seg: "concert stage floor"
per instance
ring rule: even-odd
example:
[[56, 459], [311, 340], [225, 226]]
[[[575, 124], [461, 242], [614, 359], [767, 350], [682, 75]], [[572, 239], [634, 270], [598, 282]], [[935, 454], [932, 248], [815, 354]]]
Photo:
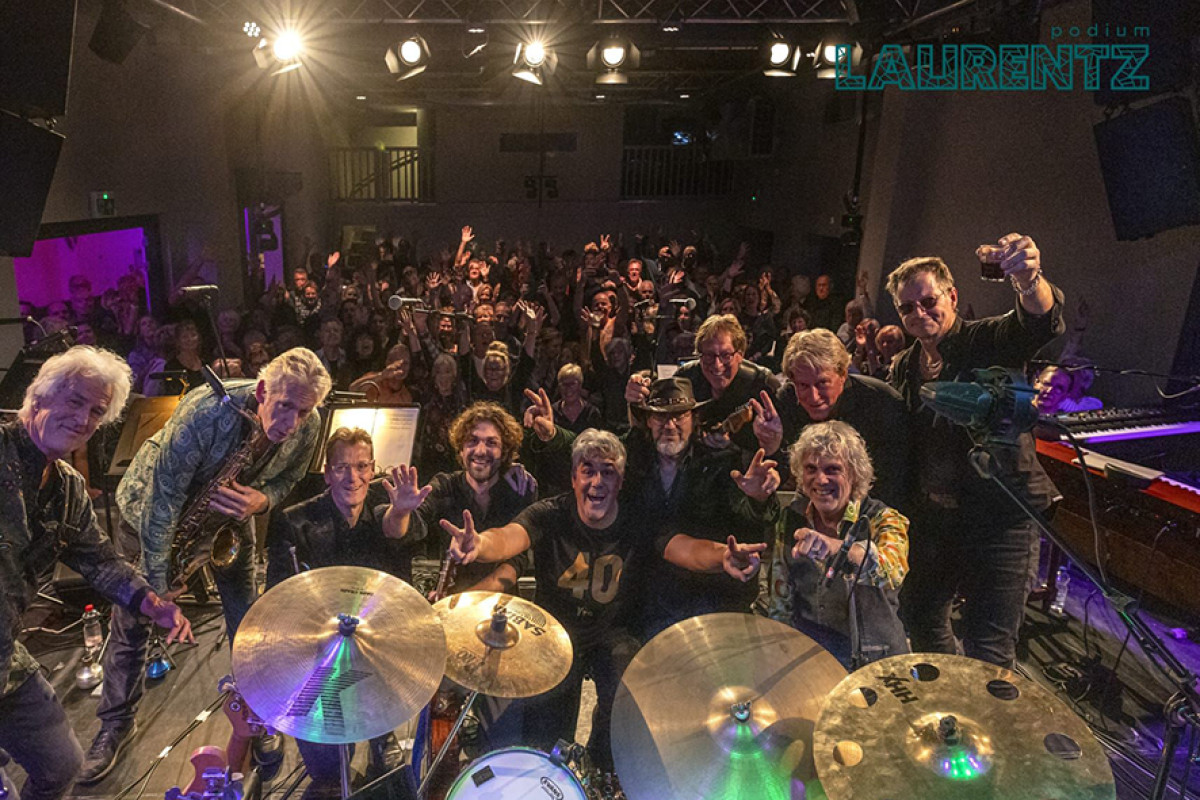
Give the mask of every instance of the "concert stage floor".
[[[1170, 692], [1158, 679], [1135, 644], [1127, 647], [1116, 673], [1111, 672], [1126, 632], [1116, 616], [1077, 573], [1067, 607], [1070, 619], [1065, 622], [1049, 618], [1031, 605], [1022, 636], [1020, 671], [1054, 690], [1105, 735], [1124, 744], [1135, 759], [1112, 758], [1119, 799], [1146, 798], [1151, 781], [1138, 762], [1153, 763], [1161, 749], [1161, 705]], [[229, 654], [218, 606], [188, 607], [188, 615], [198, 627], [198, 645], [172, 647], [176, 668], [149, 686], [139, 717], [139, 732], [111, 774], [94, 787], [76, 787], [68, 797], [82, 799], [115, 798], [124, 788], [137, 784], [125, 797], [162, 798], [171, 787], [187, 785], [193, 774], [188, 757], [200, 745], [224, 745], [230, 729], [221, 711], [215, 712], [179, 745], [170, 751], [148, 778], [144, 776], [163, 750], [217, 695], [218, 680], [229, 671]], [[85, 749], [99, 726], [94, 714], [98, 697], [75, 688], [73, 678], [80, 654], [78, 628], [60, 637], [38, 634], [28, 643], [47, 669]], [[288, 740], [280, 774], [263, 795], [278, 800], [301, 772], [294, 744]], [[1155, 625], [1190, 670], [1200, 669], [1200, 644], [1168, 638], [1172, 622], [1155, 620]], [[1197, 764], [1187, 796], [1200, 798], [1200, 768]], [[28, 619], [26, 623], [60, 627], [74, 618], [56, 619]], [[360, 774], [365, 768], [366, 748], [359, 748], [353, 767]], [[581, 714], [581, 722], [590, 719], [590, 691]], [[586, 726], [581, 724], [578, 739], [586, 740]], [[1182, 775], [1184, 759], [1180, 756], [1176, 774]], [[10, 767], [19, 786], [21, 770]], [[1089, 626], [1085, 637], [1083, 623], [1085, 615]], [[299, 797], [303, 783], [291, 797]]]

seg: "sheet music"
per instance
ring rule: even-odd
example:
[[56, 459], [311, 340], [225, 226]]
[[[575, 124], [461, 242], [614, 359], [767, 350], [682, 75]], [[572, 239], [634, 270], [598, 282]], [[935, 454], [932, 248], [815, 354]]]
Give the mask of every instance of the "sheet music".
[[417, 430], [420, 407], [413, 406], [400, 408], [340, 408], [332, 410], [329, 428], [330, 433], [341, 427], [359, 427], [371, 434], [377, 471], [385, 471], [402, 464], [411, 465]]

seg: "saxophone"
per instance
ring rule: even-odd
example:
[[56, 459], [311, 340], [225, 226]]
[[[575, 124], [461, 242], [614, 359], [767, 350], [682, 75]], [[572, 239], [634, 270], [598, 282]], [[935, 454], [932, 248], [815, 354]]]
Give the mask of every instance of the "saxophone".
[[171, 546], [168, 563], [168, 589], [170, 593], [181, 593], [196, 573], [209, 563], [218, 568], [225, 568], [233, 564], [240, 551], [239, 535], [241, 523], [226, 516], [209, 510], [208, 505], [218, 489], [236, 480], [270, 445], [266, 440], [266, 433], [257, 417], [231, 403], [232, 407], [252, 422], [252, 434], [232, 453], [214, 476], [186, 506], [177, 524]]

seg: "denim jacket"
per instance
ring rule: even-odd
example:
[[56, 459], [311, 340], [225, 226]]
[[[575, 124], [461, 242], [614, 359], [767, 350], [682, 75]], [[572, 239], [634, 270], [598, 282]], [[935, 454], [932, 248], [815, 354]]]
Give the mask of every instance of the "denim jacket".
[[[186, 394], [165, 426], [142, 445], [117, 488], [116, 499], [124, 520], [138, 532], [142, 550], [142, 568], [151, 585], [160, 593], [167, 589], [169, 556], [174, 530], [184, 507], [193, 494], [209, 482], [248, 435], [248, 423], [239, 413], [223, 405], [206, 385]], [[266, 495], [272, 509], [288, 494], [303, 475], [317, 445], [321, 424], [315, 412], [307, 418], [296, 432], [277, 447], [273, 455], [249, 485]], [[235, 381], [227, 383], [229, 396], [252, 414], [256, 411], [255, 381]]]
[[15, 690], [38, 669], [38, 664], [18, 640], [22, 615], [36, 594], [38, 578], [59, 560], [82, 575], [103, 597], [136, 613], [150, 587], [120, 555], [98, 525], [83, 477], [63, 460], [53, 462], [46, 486], [39, 488], [47, 460], [31, 440], [25, 426], [17, 421], [0, 425], [0, 607], [0, 697]]

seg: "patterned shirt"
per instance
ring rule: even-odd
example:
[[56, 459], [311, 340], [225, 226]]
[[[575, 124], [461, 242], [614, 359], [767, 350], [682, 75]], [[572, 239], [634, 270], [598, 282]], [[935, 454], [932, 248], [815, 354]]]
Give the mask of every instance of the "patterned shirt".
[[[185, 395], [164, 428], [147, 440], [139, 450], [117, 488], [116, 500], [123, 517], [139, 533], [142, 550], [142, 568], [150, 584], [161, 593], [167, 589], [170, 548], [174, 532], [184, 507], [194, 493], [207, 484], [248, 436], [248, 422], [232, 408], [226, 408], [206, 385]], [[321, 426], [319, 415], [314, 413], [304, 421], [299, 430], [280, 444], [249, 486], [265, 494], [272, 509], [288, 494], [304, 474], [316, 448]], [[252, 414], [257, 410], [254, 381], [227, 381], [229, 396]]]

